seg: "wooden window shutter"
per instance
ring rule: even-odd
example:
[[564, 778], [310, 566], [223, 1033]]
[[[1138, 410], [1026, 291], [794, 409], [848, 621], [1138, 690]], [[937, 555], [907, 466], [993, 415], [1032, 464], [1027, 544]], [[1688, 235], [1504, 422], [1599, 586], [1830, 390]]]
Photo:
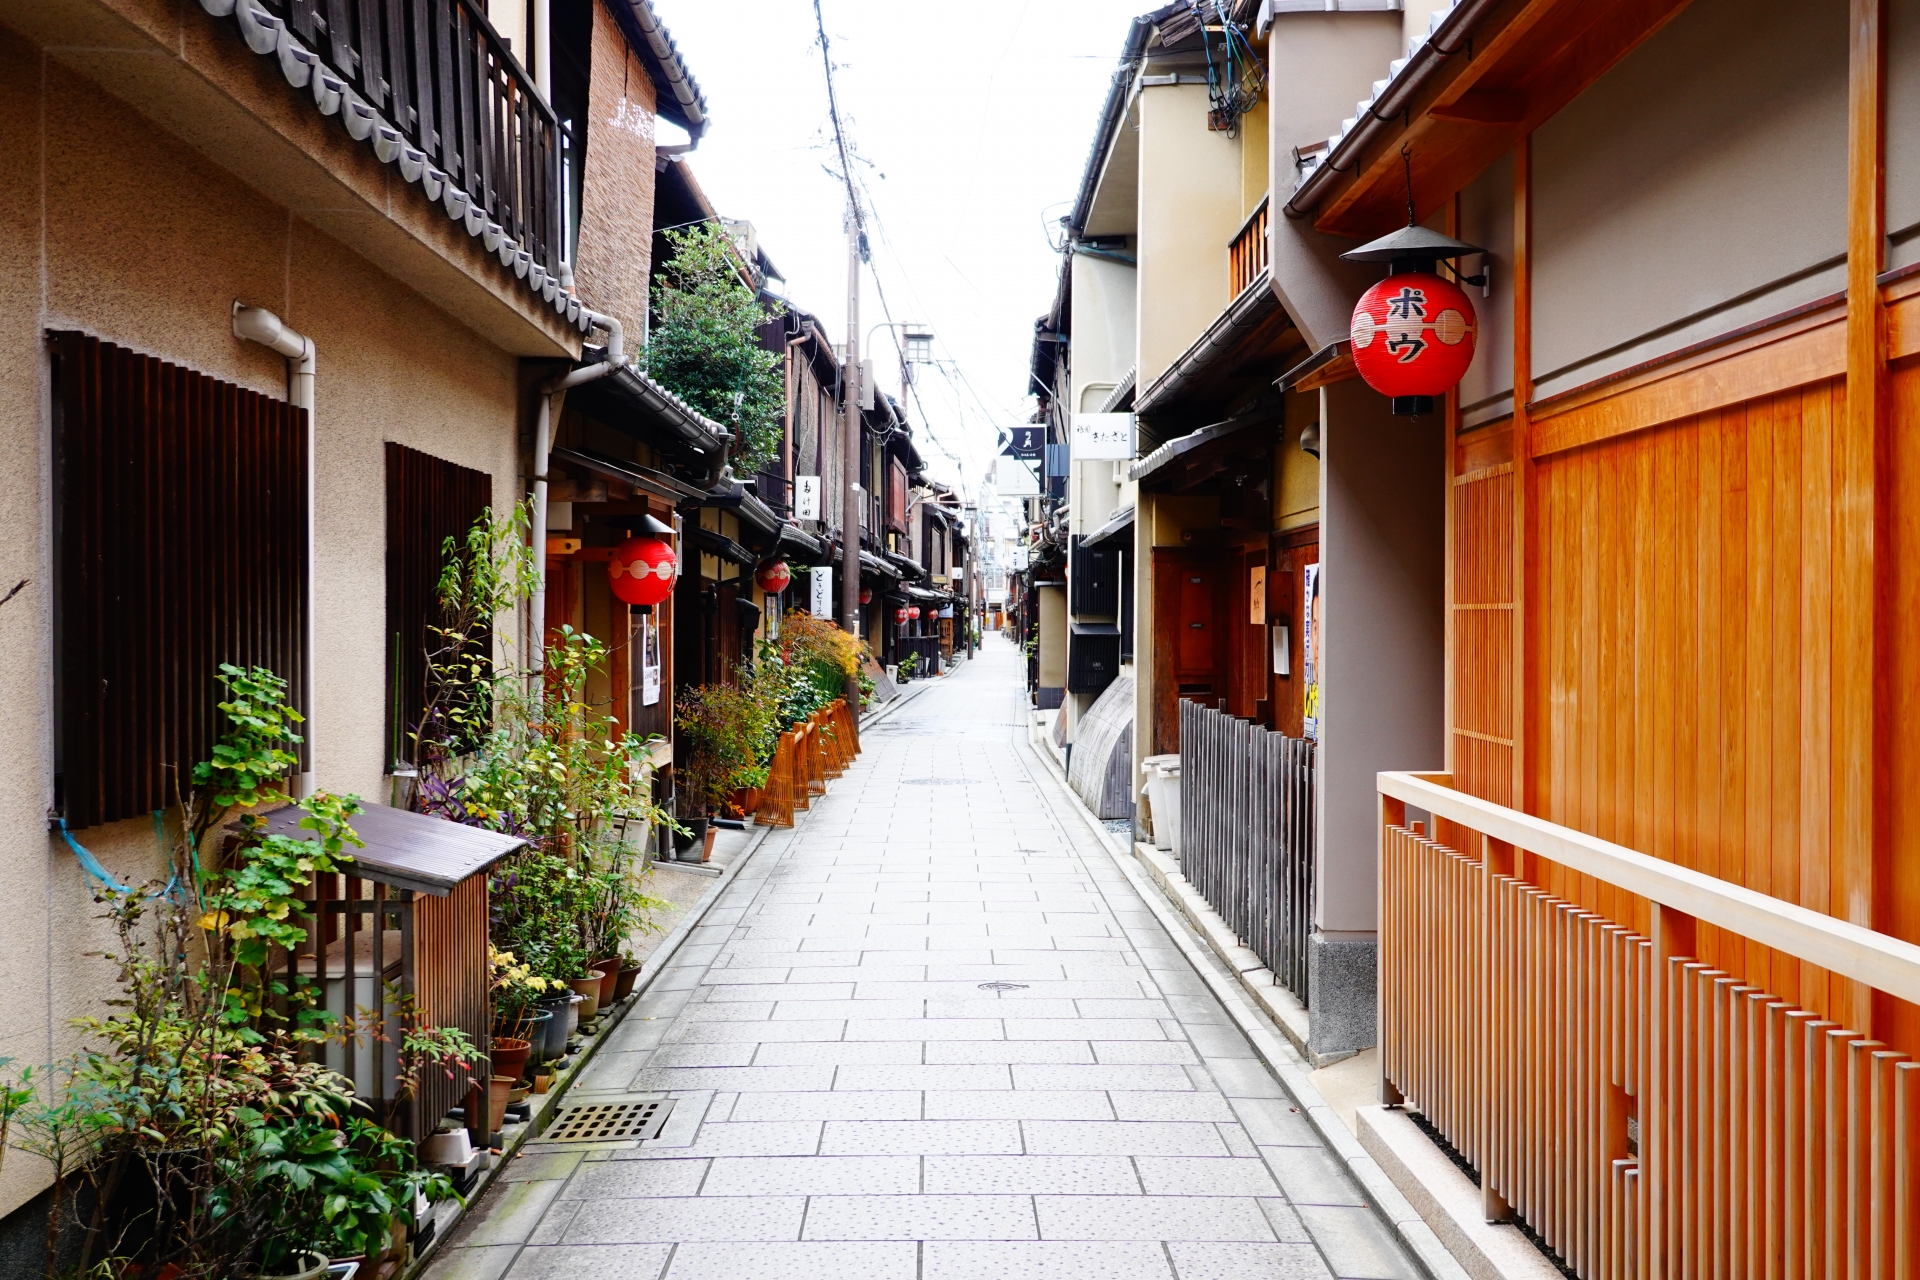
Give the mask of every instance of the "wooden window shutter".
[[72, 828], [143, 816], [172, 804], [189, 784], [192, 765], [209, 757], [218, 731], [219, 663], [264, 667], [288, 681], [292, 700], [304, 713], [310, 705], [306, 634], [308, 461], [306, 414], [285, 402], [80, 333], [50, 332], [54, 384], [56, 601], [55, 614], [57, 804]]
[[[439, 641], [431, 629], [443, 623], [437, 588], [446, 562], [445, 543], [450, 538], [463, 545], [468, 530], [489, 511], [492, 497], [492, 476], [389, 441], [386, 445], [387, 619], [386, 717], [389, 764], [413, 762], [413, 737], [427, 703], [429, 654]], [[483, 652], [491, 654], [491, 639], [482, 642]]]

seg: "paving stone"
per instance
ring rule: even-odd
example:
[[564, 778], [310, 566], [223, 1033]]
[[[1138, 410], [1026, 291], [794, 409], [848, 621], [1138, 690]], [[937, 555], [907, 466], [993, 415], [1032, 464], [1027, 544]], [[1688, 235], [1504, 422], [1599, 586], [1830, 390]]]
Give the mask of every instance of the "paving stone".
[[926, 1156], [924, 1163], [924, 1190], [929, 1193], [978, 1193], [1134, 1195], [1142, 1192], [1133, 1161], [1123, 1156], [1064, 1156], [1018, 1155], [1014, 1156]]
[[1297, 1206], [1299, 1216], [1330, 1265], [1333, 1275], [1343, 1280], [1416, 1280], [1418, 1273], [1397, 1244], [1386, 1226], [1370, 1209], [1353, 1207]]
[[[755, 1060], [756, 1042], [697, 1042], [668, 1044], [647, 1054], [633, 1055], [641, 1060], [627, 1064], [625, 1075], [629, 1080], [640, 1067], [739, 1067], [751, 1065]], [[582, 1087], [602, 1064], [603, 1054], [589, 1064], [589, 1073], [581, 1077]], [[610, 1074], [615, 1073], [615, 1063], [609, 1062], [606, 1067]]]
[[1174, 1065], [1125, 1065], [1021, 1064], [1012, 1067], [1014, 1087], [1024, 1089], [1169, 1090], [1191, 1091], [1191, 1082], [1181, 1067]]
[[751, 1066], [724, 1068], [644, 1068], [627, 1088], [635, 1092], [709, 1089], [746, 1092], [765, 1091], [792, 1091], [832, 1088], [834, 1067], [829, 1066]]
[[855, 1194], [892, 1195], [916, 1193], [921, 1190], [921, 1160], [915, 1156], [840, 1156], [832, 1157], [744, 1157], [715, 1159], [701, 1191], [707, 1196], [763, 1196]]
[[638, 1245], [552, 1246], [529, 1247], [521, 1252], [506, 1275], [508, 1280], [570, 1280], [590, 1276], [595, 1280], [656, 1280], [673, 1250], [673, 1245], [663, 1243]]
[[[676, 1249], [664, 1280], [888, 1280], [917, 1280], [919, 1248], [913, 1242], [806, 1242], [766, 1243], [687, 1243]], [[592, 1275], [590, 1280], [606, 1280]]]
[[1232, 1158], [1224, 1159], [1176, 1158], [1141, 1156], [1134, 1160], [1144, 1191], [1150, 1195], [1217, 1196], [1275, 1196], [1279, 1190], [1269, 1172], [1259, 1159]]
[[[1237, 1120], [1226, 1098], [1213, 1091], [1117, 1091], [1112, 1094], [1116, 1117], [1122, 1120], [1151, 1121], [1194, 1121], [1223, 1122], [1237, 1132]], [[1243, 1154], [1253, 1157], [1256, 1153], [1249, 1141]]]
[[946, 1041], [927, 1043], [924, 1047], [925, 1060], [929, 1063], [1069, 1064], [1094, 1064], [1094, 1049], [1085, 1041]]
[[1234, 1198], [1211, 1196], [1147, 1196], [1133, 1197], [1040, 1195], [1033, 1198], [1043, 1239], [1106, 1240], [1125, 1239], [1227, 1241], [1272, 1241], [1275, 1237], [1257, 1202], [1252, 1197]]
[[812, 1155], [818, 1151], [822, 1121], [798, 1120], [738, 1122], [732, 1120], [724, 1122], [707, 1121], [700, 1126], [697, 1139], [686, 1147], [642, 1146], [633, 1154], [640, 1159], [683, 1159], [710, 1156], [746, 1155]]
[[857, 1091], [814, 1091], [789, 1093], [769, 1092], [743, 1095], [730, 1116], [735, 1121], [825, 1120], [865, 1119], [898, 1120], [923, 1118], [921, 1092], [908, 1090], [890, 1091], [861, 1090]]
[[788, 1041], [836, 1041], [842, 1039], [844, 1024], [839, 1019], [830, 1020], [756, 1021], [681, 1022], [668, 1037], [671, 1043], [730, 1043]]
[[1295, 1146], [1322, 1147], [1323, 1142], [1307, 1117], [1289, 1100], [1272, 1099], [1233, 1098], [1229, 1100], [1240, 1122], [1251, 1139], [1260, 1146]]
[[989, 1091], [929, 1091], [925, 1096], [924, 1117], [930, 1119], [1107, 1120], [1115, 1118], [1115, 1110], [1105, 1092], [1085, 1090], [1015, 1090]]
[[583, 1204], [567, 1233], [566, 1244], [582, 1244], [714, 1241], [798, 1240], [806, 1203], [805, 1197], [714, 1197], [710, 1198], [651, 1198], [591, 1201]]
[[1096, 1060], [1103, 1065], [1176, 1065], [1197, 1064], [1200, 1060], [1190, 1044], [1182, 1041], [1104, 1041], [1093, 1043], [1091, 1047]]
[[1180, 1242], [1169, 1242], [1167, 1248], [1179, 1280], [1326, 1280], [1332, 1275], [1319, 1251], [1310, 1244], [1232, 1242]]
[[[1003, 1038], [1001, 1021], [996, 1019], [849, 1019], [845, 1025], [844, 1040], [987, 1040]], [[1062, 1038], [1057, 1036], [1018, 1038]]]
[[1263, 1063], [1253, 1058], [1209, 1058], [1205, 1062], [1206, 1070], [1224, 1094], [1237, 1098], [1266, 1098], [1277, 1099], [1287, 1097], [1278, 1082]]
[[1020, 1123], [1011, 1121], [922, 1121], [827, 1121], [820, 1154], [827, 1155], [906, 1154], [913, 1155], [982, 1154], [1020, 1154], [1023, 1149]]
[[1021, 1125], [1026, 1144], [1025, 1151], [1032, 1154], [1091, 1155], [1226, 1156], [1229, 1152], [1212, 1125], [1168, 1122], [1113, 1122], [1025, 1121]]
[[1261, 1197], [1260, 1204], [1277, 1238], [1282, 1242], [1311, 1243], [1313, 1238], [1293, 1208], [1280, 1197]]
[[698, 1194], [708, 1170], [708, 1160], [696, 1158], [652, 1161], [595, 1162], [585, 1165], [569, 1180], [560, 1198], [568, 1200], [608, 1199], [653, 1196], [689, 1196]]
[[834, 1087], [839, 1091], [904, 1090], [1010, 1090], [1013, 1084], [1008, 1066], [992, 1064], [877, 1065], [852, 1064], [839, 1067]]
[[432, 1270], [434, 1280], [500, 1280], [521, 1252], [521, 1246], [517, 1245], [443, 1248], [435, 1259]]
[[1146, 1280], [1172, 1280], [1172, 1271], [1163, 1246], [1155, 1241], [1091, 1242], [1047, 1241], [1030, 1242], [932, 1241], [923, 1246], [921, 1280]]
[[1366, 1203], [1343, 1161], [1323, 1147], [1270, 1147], [1261, 1152], [1293, 1205], [1361, 1206]]
[[[780, 980], [769, 983], [741, 983], [709, 988], [704, 999], [709, 1003], [744, 1001], [785, 1001], [797, 1003], [851, 998], [854, 987], [852, 980], [843, 979], [806, 984], [803, 990], [796, 990], [795, 984]], [[775, 970], [784, 978], [787, 970]]]
[[1032, 1197], [1021, 1195], [970, 1194], [962, 1195], [921, 1194], [906, 1196], [817, 1195], [809, 1201], [804, 1234], [807, 1239], [837, 1240], [1033, 1240], [1038, 1238]]
[[[791, 999], [777, 1002], [772, 1013], [772, 1020], [812, 1021], [826, 1019], [861, 1020], [884, 1019], [916, 1019], [928, 1016], [927, 1001], [922, 998], [875, 1000], [848, 998], [841, 1000]], [[943, 1013], [930, 1016], [951, 1016]]]
[[919, 1042], [895, 1041], [872, 1041], [860, 1042], [829, 1041], [825, 1042], [776, 1042], [759, 1044], [752, 1058], [753, 1065], [885, 1065], [918, 1064], [922, 1059], [924, 1050]]

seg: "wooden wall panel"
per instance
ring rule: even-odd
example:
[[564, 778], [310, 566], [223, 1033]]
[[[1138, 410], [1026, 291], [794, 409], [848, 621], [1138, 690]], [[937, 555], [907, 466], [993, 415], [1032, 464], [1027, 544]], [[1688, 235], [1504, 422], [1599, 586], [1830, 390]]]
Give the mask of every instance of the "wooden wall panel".
[[1459, 786], [1482, 799], [1514, 806], [1514, 653], [1515, 481], [1510, 428], [1483, 428], [1461, 437], [1452, 489], [1452, 610], [1454, 667], [1449, 725], [1454, 775]]

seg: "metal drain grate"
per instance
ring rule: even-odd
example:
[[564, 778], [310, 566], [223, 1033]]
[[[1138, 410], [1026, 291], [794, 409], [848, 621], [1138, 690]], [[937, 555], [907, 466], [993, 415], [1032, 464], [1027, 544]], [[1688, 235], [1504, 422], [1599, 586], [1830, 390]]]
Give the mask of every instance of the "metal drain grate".
[[978, 989], [1001, 992], [1024, 989], [1028, 989], [1026, 984], [1015, 983], [1003, 981], [992, 981], [978, 984]]
[[658, 1137], [673, 1108], [675, 1099], [667, 1098], [564, 1106], [539, 1141], [552, 1143], [645, 1140]]

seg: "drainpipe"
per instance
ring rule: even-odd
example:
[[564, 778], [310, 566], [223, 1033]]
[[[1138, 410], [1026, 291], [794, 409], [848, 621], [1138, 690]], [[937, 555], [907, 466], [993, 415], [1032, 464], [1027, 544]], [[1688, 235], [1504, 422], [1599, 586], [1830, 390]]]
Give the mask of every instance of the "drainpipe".
[[[545, 554], [548, 508], [548, 475], [552, 445], [552, 412], [554, 399], [564, 390], [611, 375], [627, 364], [622, 323], [612, 316], [582, 308], [582, 316], [591, 326], [606, 330], [606, 358], [600, 363], [574, 370], [543, 382], [537, 389], [537, 414], [533, 458], [533, 530], [537, 569], [531, 603], [533, 639], [531, 647], [531, 669], [536, 678], [544, 673], [544, 620], [546, 595]], [[544, 685], [536, 679], [536, 697]]]
[[307, 546], [307, 575], [304, 634], [304, 688], [300, 692], [308, 714], [304, 735], [308, 768], [296, 775], [294, 799], [303, 800], [313, 794], [315, 775], [314, 715], [312, 668], [317, 656], [315, 635], [317, 558], [316, 553], [316, 441], [314, 399], [316, 348], [312, 340], [290, 329], [276, 314], [262, 308], [248, 307], [236, 300], [232, 308], [232, 327], [235, 337], [263, 345], [288, 359], [289, 402], [306, 413], [307, 496], [306, 529]]
[[551, 106], [552, 100], [551, 86], [552, 70], [551, 45], [551, 0], [532, 0], [532, 40], [534, 59], [533, 71], [537, 90], [542, 100]]

